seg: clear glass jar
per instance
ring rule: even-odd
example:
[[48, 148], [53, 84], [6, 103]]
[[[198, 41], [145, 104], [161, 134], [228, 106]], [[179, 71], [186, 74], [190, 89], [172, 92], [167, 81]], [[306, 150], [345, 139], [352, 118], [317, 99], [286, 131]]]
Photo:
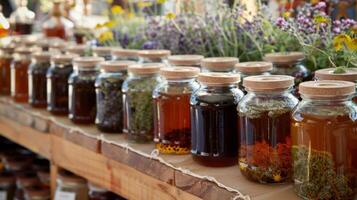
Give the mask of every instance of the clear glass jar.
[[96, 57], [102, 57], [107, 61], [112, 60], [112, 57], [111, 52], [112, 48], [110, 47], [94, 47], [92, 48], [93, 56]]
[[95, 122], [96, 112], [96, 102], [95, 81], [98, 74], [99, 63], [103, 62], [105, 58], [97, 57], [81, 57], [73, 59], [74, 71], [70, 76], [68, 80], [69, 88], [69, 118], [72, 122], [82, 124], [90, 124]]
[[13, 53], [15, 48], [13, 44], [11, 44], [1, 47], [0, 54], [0, 94], [5, 95], [10, 95], [11, 93], [11, 64], [13, 60]]
[[58, 115], [68, 115], [68, 79], [72, 73], [73, 69], [72, 60], [77, 57], [77, 55], [69, 54], [64, 55], [56, 55], [51, 58], [51, 67], [48, 69], [46, 77], [47, 79], [47, 110], [53, 114]]
[[61, 199], [58, 197], [62, 197], [61, 200], [65, 197], [72, 197], [76, 200], [88, 200], [88, 192], [87, 181], [81, 177], [77, 176], [70, 172], [63, 170], [59, 172], [57, 180], [57, 186], [55, 194], [55, 199]]
[[226, 72], [233, 73], [235, 69], [235, 63], [236, 65], [239, 61], [239, 59], [238, 58], [230, 57], [211, 57], [209, 58], [203, 58], [201, 62], [202, 72]]
[[39, 185], [38, 186], [26, 187], [24, 190], [24, 200], [49, 200], [51, 199], [51, 195], [50, 190], [49, 188], [45, 188]]
[[305, 199], [355, 199], [357, 188], [356, 184], [357, 170], [357, 140], [356, 136], [357, 132], [357, 106], [351, 101], [352, 97], [355, 92], [355, 84], [350, 82], [329, 80], [327, 81], [312, 81], [301, 83], [299, 89], [302, 99], [292, 114], [291, 130], [292, 132], [292, 151], [295, 191], [299, 196]]
[[69, 54], [76, 54], [82, 57], [84, 57], [86, 55], [86, 51], [90, 49], [89, 48], [87, 45], [73, 45], [75, 46], [71, 46], [66, 49], [66, 53]]
[[14, 174], [10, 172], [1, 172], [0, 175], [0, 196], [5, 198], [2, 199], [5, 200], [13, 200], [14, 198], [15, 193], [16, 189], [16, 180]]
[[201, 85], [199, 89], [192, 94], [190, 103], [191, 107], [191, 134], [192, 148], [191, 153], [195, 161], [203, 165], [217, 167], [236, 165], [238, 160], [238, 128], [237, 124], [238, 120], [238, 115], [236, 109], [239, 101], [243, 96], [243, 92], [238, 88], [239, 74], [227, 73], [202, 73], [197, 77]]
[[12, 35], [20, 35], [31, 34], [32, 32], [32, 28], [34, 23], [35, 17], [35, 13], [28, 9], [27, 7], [28, 1], [26, 0], [19, 0], [19, 6], [10, 16], [9, 20], [11, 25], [10, 26], [12, 31]]
[[40, 52], [32, 55], [32, 62], [29, 67], [28, 73], [29, 99], [29, 103], [32, 107], [41, 108], [46, 108], [47, 106], [47, 94], [46, 75], [47, 71], [51, 64], [50, 62], [51, 54], [52, 53], [46, 52]]
[[242, 174], [250, 180], [261, 183], [277, 183], [290, 182], [292, 177], [291, 141], [290, 120], [291, 113], [294, 107], [298, 104], [298, 100], [295, 96], [291, 94], [291, 89], [294, 84], [294, 77], [279, 75], [263, 75], [259, 76], [251, 76], [244, 79], [243, 85], [249, 93], [240, 100], [238, 107], [239, 120], [238, 123], [240, 137], [239, 160], [239, 166]]
[[200, 55], [173, 55], [168, 57], [168, 62], [170, 66], [183, 66], [196, 67], [200, 68], [201, 62], [201, 61], [204, 57]]
[[200, 70], [194, 67], [165, 67], [160, 70], [160, 74], [164, 79], [164, 81], [156, 87], [153, 93], [154, 103], [154, 142], [156, 143], [156, 147], [160, 153], [169, 154], [186, 154], [190, 153], [191, 145], [191, 131], [190, 108], [190, 99], [192, 92], [196, 91], [199, 87], [198, 83], [195, 80]]
[[138, 52], [139, 62], [140, 64], [147, 63], [160, 63], [167, 64], [167, 57], [172, 53], [168, 50], [139, 50]]
[[88, 185], [89, 189], [89, 195], [88, 193], [89, 199], [87, 200], [117, 200], [116, 195], [113, 193], [103, 188], [97, 186], [93, 184], [89, 183]]
[[152, 94], [154, 89], [157, 84], [161, 81], [158, 75], [160, 68], [165, 65], [158, 63], [152, 63], [150, 64], [140, 64], [130, 65], [128, 68], [129, 75], [123, 84], [122, 88], [123, 96], [124, 124], [123, 128], [123, 132], [127, 134], [128, 139], [132, 142], [143, 143], [152, 142], [154, 135], [153, 130], [154, 132], [153, 118], [154, 114], [153, 109], [153, 102]]
[[139, 60], [138, 55], [138, 50], [129, 49], [113, 48], [111, 52], [112, 58], [114, 60], [119, 61], [124, 60], [128, 60], [137, 62]]
[[95, 85], [96, 87], [97, 107], [96, 124], [98, 129], [103, 132], [110, 133], [122, 133], [123, 127], [123, 113], [122, 90], [121, 92], [122, 85], [127, 75], [127, 69], [128, 65], [136, 63], [133, 61], [108, 61], [101, 64], [101, 73], [97, 77]]

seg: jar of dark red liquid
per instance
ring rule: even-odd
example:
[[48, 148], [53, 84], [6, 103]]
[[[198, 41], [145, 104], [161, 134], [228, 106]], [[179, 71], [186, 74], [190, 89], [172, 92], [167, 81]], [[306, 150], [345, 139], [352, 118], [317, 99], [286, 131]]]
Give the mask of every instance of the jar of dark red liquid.
[[98, 57], [102, 57], [107, 61], [112, 60], [112, 57], [111, 52], [112, 48], [110, 47], [94, 47], [92, 48], [93, 56]]
[[168, 57], [168, 62], [170, 66], [181, 66], [196, 67], [200, 68], [201, 62], [201, 61], [204, 57], [200, 55], [173, 55]]
[[152, 94], [155, 87], [160, 81], [159, 74], [159, 69], [165, 65], [160, 63], [153, 63], [149, 64], [140, 64], [130, 65], [128, 68], [129, 75], [123, 84], [122, 89], [123, 94], [124, 116], [124, 121], [123, 132], [127, 134], [129, 141], [134, 142], [141, 143], [145, 143], [153, 141], [154, 133], [154, 126], [153, 119], [154, 115], [153, 106], [153, 101]]
[[46, 108], [47, 106], [47, 90], [46, 77], [47, 71], [51, 64], [50, 61], [51, 57], [51, 53], [47, 52], [39, 52], [32, 55], [32, 62], [29, 67], [28, 73], [29, 99], [29, 104], [34, 107], [39, 108]]
[[88, 200], [88, 192], [87, 181], [84, 179], [70, 172], [64, 170], [59, 172], [57, 179], [57, 186], [55, 194], [55, 199], [64, 199], [70, 197], [71, 197], [75, 200]]
[[13, 200], [14, 198], [15, 193], [16, 189], [16, 180], [14, 174], [10, 172], [1, 172], [0, 175], [0, 196], [2, 200]]
[[109, 191], [104, 188], [102, 188], [91, 183], [88, 184], [89, 191], [89, 195], [88, 193], [89, 199], [87, 200], [119, 200], [122, 198], [119, 198], [113, 193]]
[[191, 107], [191, 134], [192, 148], [191, 152], [194, 160], [203, 165], [217, 167], [236, 165], [238, 160], [238, 128], [237, 124], [238, 120], [238, 115], [236, 109], [239, 101], [243, 96], [243, 92], [238, 87], [238, 83], [240, 79], [239, 74], [227, 73], [202, 73], [197, 77], [201, 85], [199, 89], [195, 92], [192, 95], [190, 103]]
[[250, 180], [261, 183], [277, 183], [290, 182], [292, 177], [291, 139], [290, 120], [290, 116], [293, 109], [298, 103], [298, 99], [290, 93], [294, 83], [294, 78], [290, 76], [276, 75], [262, 75], [260, 76], [251, 76], [245, 78], [243, 84], [248, 92], [239, 103], [238, 110], [239, 117], [238, 124], [240, 137], [239, 160], [239, 166], [242, 174]]
[[167, 62], [167, 57], [172, 53], [168, 50], [139, 50], [138, 53], [139, 59], [139, 63], [162, 63], [166, 64]]
[[86, 51], [87, 51], [89, 47], [86, 45], [73, 45], [75, 46], [71, 46], [66, 49], [66, 53], [69, 54], [76, 54], [82, 57], [86, 55]]
[[94, 123], [96, 115], [96, 100], [95, 83], [96, 77], [98, 73], [99, 64], [105, 60], [101, 57], [80, 57], [73, 60], [74, 72], [70, 76], [68, 80], [69, 88], [69, 117], [74, 123], [87, 124]]
[[11, 64], [13, 60], [13, 54], [15, 47], [13, 44], [8, 44], [10, 45], [3, 46], [1, 47], [0, 52], [0, 93], [3, 95], [10, 95], [11, 93]]
[[29, 187], [26, 187], [24, 190], [24, 200], [50, 200], [51, 198], [51, 194], [49, 188], [45, 188], [39, 185], [35, 186]]
[[47, 110], [53, 114], [60, 115], [68, 115], [68, 79], [70, 75], [71, 75], [73, 71], [73, 67], [72, 62], [74, 58], [78, 57], [77, 55], [69, 54], [63, 55], [56, 55], [51, 58], [51, 66], [48, 70], [46, 77], [47, 77]]
[[113, 48], [111, 52], [112, 59], [117, 61], [124, 60], [134, 61], [137, 62], [139, 60], [138, 55], [138, 50], [130, 49]]
[[122, 90], [121, 92], [122, 85], [127, 75], [127, 68], [130, 64], [134, 64], [134, 61], [108, 61], [101, 64], [101, 72], [98, 76], [95, 84], [96, 88], [97, 102], [97, 113], [95, 122], [99, 130], [109, 133], [122, 133], [123, 125], [123, 113]]
[[28, 0], [19, 0], [17, 9], [11, 14], [9, 19], [11, 26], [12, 34], [14, 35], [18, 35], [31, 34], [32, 32], [32, 28], [34, 23], [35, 17], [35, 13], [30, 10], [27, 8]]
[[190, 99], [192, 92], [196, 91], [199, 86], [195, 79], [201, 69], [194, 67], [165, 67], [160, 70], [160, 74], [164, 79], [164, 81], [156, 87], [153, 93], [154, 103], [154, 122], [155, 132], [154, 142], [156, 143], [156, 147], [160, 153], [171, 154], [188, 154], [191, 149], [191, 131], [190, 108]]
[[236, 65], [239, 61], [239, 59], [238, 58], [230, 57], [212, 57], [210, 58], [206, 58], [202, 59], [201, 63], [202, 71], [205, 72], [229, 72], [233, 73], [235, 69], [235, 63]]

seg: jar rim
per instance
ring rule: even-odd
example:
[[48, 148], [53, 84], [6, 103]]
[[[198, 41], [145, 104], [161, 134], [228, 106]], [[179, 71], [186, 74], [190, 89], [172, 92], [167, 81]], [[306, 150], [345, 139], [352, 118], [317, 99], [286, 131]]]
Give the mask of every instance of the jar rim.
[[259, 61], [252, 61], [250, 62], [245, 62], [237, 63], [235, 66], [235, 68], [239, 71], [237, 72], [246, 73], [259, 73], [268, 72], [272, 70], [273, 69], [273, 65], [271, 62]]
[[200, 73], [198, 76], [198, 81], [204, 84], [211, 86], [222, 86], [234, 84], [240, 82], [240, 75], [238, 74], [228, 73], [210, 72], [206, 72], [204, 73]]
[[303, 97], [312, 98], [328, 98], [344, 96], [348, 96], [354, 94], [356, 89], [355, 88], [355, 84], [351, 82], [347, 81], [333, 80], [322, 80], [320, 81], [310, 81], [304, 82], [299, 85], [299, 92]]
[[355, 68], [346, 68], [344, 73], [334, 73], [335, 68], [325, 68], [327, 69], [322, 69], [315, 71], [315, 77], [319, 79], [320, 80], [335, 80], [350, 81], [355, 82], [357, 79], [357, 69]]
[[285, 75], [258, 75], [256, 76], [250, 76], [243, 79], [243, 86], [249, 90], [252, 91], [265, 91], [280, 90], [287, 89], [293, 86], [294, 84], [294, 77]]
[[193, 78], [197, 77], [200, 72], [200, 69], [196, 67], [176, 66], [178, 67], [164, 67], [160, 69], [160, 75], [162, 76], [166, 79], [171, 80], [184, 79]]

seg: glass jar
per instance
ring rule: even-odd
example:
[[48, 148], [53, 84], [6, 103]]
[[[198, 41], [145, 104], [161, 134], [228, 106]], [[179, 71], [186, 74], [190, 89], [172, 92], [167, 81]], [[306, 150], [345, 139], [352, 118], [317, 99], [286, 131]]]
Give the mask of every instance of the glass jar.
[[71, 46], [66, 49], [66, 53], [69, 54], [76, 54], [82, 57], [86, 55], [86, 52], [89, 47], [86, 45], [74, 45], [76, 46]]
[[18, 173], [18, 175], [16, 175], [16, 182], [17, 188], [15, 194], [15, 200], [21, 200], [25, 199], [25, 194], [24, 192], [25, 188], [37, 186], [41, 185], [40, 184], [40, 182], [35, 172], [26, 170], [26, 171]]
[[141, 143], [152, 142], [154, 134], [153, 118], [154, 114], [153, 112], [152, 93], [155, 87], [160, 81], [160, 79], [158, 75], [160, 68], [165, 65], [158, 63], [152, 63], [150, 64], [137, 64], [128, 66], [129, 77], [125, 81], [122, 86], [124, 111], [124, 121], [123, 132], [127, 134], [129, 141], [134, 142]]
[[13, 60], [14, 45], [12, 44], [11, 44], [1, 47], [0, 54], [0, 94], [5, 95], [10, 95], [11, 93], [11, 64]]
[[112, 48], [110, 47], [94, 47], [92, 48], [93, 56], [96, 57], [102, 57], [107, 61], [112, 60], [112, 57], [111, 52]]
[[239, 61], [239, 59], [238, 58], [230, 57], [211, 57], [209, 58], [203, 58], [201, 62], [202, 72], [228, 72], [233, 73], [235, 68], [235, 63], [236, 65]]
[[293, 94], [298, 97], [299, 97], [298, 88], [297, 86], [302, 82], [311, 80], [312, 78], [311, 72], [309, 71], [303, 63], [304, 57], [305, 59], [304, 53], [300, 52], [285, 52], [281, 53], [275, 53], [265, 54], [263, 60], [268, 62], [272, 62], [273, 64], [273, 69], [270, 74], [279, 75], [289, 75], [294, 77], [295, 79], [295, 89], [293, 90]]
[[292, 114], [292, 121], [291, 125], [292, 135], [292, 151], [295, 191], [299, 196], [305, 199], [355, 199], [357, 188], [356, 182], [357, 172], [357, 140], [356, 136], [357, 132], [357, 107], [352, 101], [352, 97], [355, 92], [355, 84], [347, 81], [325, 80], [321, 81], [312, 81], [301, 83], [299, 89], [302, 99]]
[[196, 67], [200, 68], [201, 62], [201, 61], [204, 57], [200, 55], [173, 55], [168, 57], [168, 62], [170, 66], [183, 66]]
[[229, 73], [202, 73], [197, 77], [201, 85], [199, 89], [192, 94], [190, 102], [191, 107], [191, 134], [192, 148], [191, 152], [194, 160], [203, 165], [217, 167], [236, 165], [238, 160], [238, 128], [237, 124], [238, 120], [238, 115], [236, 109], [239, 101], [243, 96], [243, 92], [238, 87], [238, 83], [240, 78], [239, 74]]
[[156, 147], [160, 153], [169, 154], [189, 154], [191, 147], [191, 132], [190, 109], [190, 99], [192, 92], [196, 91], [199, 86], [195, 79], [200, 71], [199, 68], [191, 67], [165, 67], [160, 70], [160, 74], [164, 79], [164, 81], [156, 87], [153, 93], [154, 103], [154, 142], [156, 143]]
[[144, 63], [160, 63], [167, 64], [167, 57], [172, 53], [168, 50], [139, 50], [138, 53], [139, 59], [139, 63], [143, 64]]
[[128, 65], [136, 63], [133, 61], [108, 61], [101, 64], [101, 72], [98, 76], [95, 84], [96, 88], [97, 102], [97, 107], [96, 124], [98, 129], [103, 132], [110, 133], [122, 133], [123, 125], [123, 110], [122, 93], [121, 89], [123, 83], [126, 78], [127, 72], [126, 72]]
[[32, 28], [34, 23], [35, 17], [35, 13], [28, 9], [27, 7], [28, 1], [26, 0], [19, 0], [19, 6], [10, 16], [9, 20], [11, 25], [10, 25], [12, 32], [13, 35], [20, 35], [31, 34], [32, 32]]
[[32, 62], [29, 67], [28, 73], [29, 99], [29, 103], [32, 107], [41, 108], [46, 108], [47, 106], [47, 96], [46, 75], [47, 71], [51, 64], [50, 63], [51, 53], [47, 52], [39, 52], [32, 55]]
[[115, 194], [103, 188], [97, 186], [93, 184], [89, 183], [88, 185], [89, 189], [89, 195], [88, 193], [89, 199], [87, 200], [113, 200], [117, 199]]
[[16, 180], [14, 174], [10, 172], [1, 172], [0, 175], [0, 196], [2, 200], [13, 200], [14, 198], [15, 193], [16, 189]]
[[51, 67], [48, 69], [46, 77], [47, 79], [47, 110], [53, 114], [58, 115], [68, 115], [68, 79], [71, 74], [73, 70], [72, 60], [79, 56], [71, 54], [66, 54], [64, 55], [56, 55], [51, 58]]
[[57, 180], [57, 188], [55, 194], [55, 199], [66, 199], [66, 197], [71, 199], [78, 200], [88, 200], [88, 189], [86, 180], [78, 176], [77, 176], [70, 172], [64, 170], [59, 172]]
[[250, 180], [261, 183], [277, 183], [290, 182], [292, 177], [291, 141], [290, 120], [290, 116], [293, 109], [298, 103], [298, 100], [290, 91], [294, 84], [294, 77], [279, 75], [263, 75], [259, 76], [251, 76], [244, 79], [243, 85], [247, 89], [248, 93], [239, 103], [238, 108], [238, 113], [239, 117], [238, 124], [240, 137], [239, 160], [239, 166], [242, 174]]
[[95, 81], [98, 74], [98, 67], [99, 63], [103, 62], [105, 58], [97, 57], [80, 57], [73, 60], [74, 72], [70, 76], [68, 80], [69, 88], [69, 117], [74, 123], [85, 124], [95, 123], [96, 111], [96, 102]]
[[111, 52], [112, 59], [117, 61], [124, 60], [128, 60], [137, 62], [139, 60], [138, 55], [138, 50], [129, 49], [113, 48]]

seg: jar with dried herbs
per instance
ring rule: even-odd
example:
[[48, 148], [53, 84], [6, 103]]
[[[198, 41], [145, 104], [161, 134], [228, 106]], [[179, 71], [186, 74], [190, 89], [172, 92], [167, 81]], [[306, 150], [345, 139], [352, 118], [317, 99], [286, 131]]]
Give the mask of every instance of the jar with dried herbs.
[[143, 64], [144, 63], [160, 63], [167, 64], [167, 57], [170, 56], [171, 52], [168, 50], [140, 50], [138, 51], [139, 63]]
[[101, 131], [109, 133], [122, 133], [123, 125], [123, 113], [122, 90], [121, 92], [122, 85], [127, 75], [127, 67], [131, 64], [135, 64], [135, 61], [108, 61], [101, 64], [101, 72], [98, 76], [95, 84], [96, 88], [97, 108], [96, 120], [95, 121], [97, 128]]
[[51, 65], [48, 71], [46, 76], [47, 80], [47, 110], [53, 114], [58, 115], [68, 115], [68, 77], [72, 74], [73, 70], [72, 60], [79, 56], [72, 54], [63, 54], [61, 55], [56, 55], [51, 58]]
[[291, 143], [290, 116], [293, 109], [298, 103], [298, 99], [292, 95], [290, 91], [294, 84], [294, 77], [279, 75], [262, 75], [258, 76], [245, 77], [243, 84], [248, 92], [242, 99], [237, 107], [239, 116], [238, 124], [240, 137], [239, 160], [239, 166], [242, 174], [250, 180], [261, 183], [281, 183], [291, 181], [292, 175]]
[[159, 63], [152, 63], [150, 64], [137, 64], [128, 66], [129, 77], [125, 81], [122, 86], [124, 111], [124, 121], [123, 132], [126, 133], [129, 140], [130, 141], [138, 143], [143, 143], [152, 142], [154, 135], [153, 130], [154, 132], [153, 118], [154, 114], [153, 107], [153, 101], [152, 94], [155, 87], [160, 81], [159, 74], [159, 69], [165, 65]]
[[239, 61], [239, 59], [234, 57], [212, 57], [208, 58], [204, 58], [201, 62], [202, 72], [228, 72], [233, 73], [235, 69], [235, 63], [236, 65]]
[[72, 122], [82, 124], [90, 124], [95, 122], [96, 112], [96, 100], [95, 83], [96, 77], [98, 73], [99, 64], [104, 61], [104, 58], [98, 57], [80, 57], [73, 60], [74, 72], [70, 76], [68, 80], [69, 90], [69, 118]]
[[107, 61], [112, 60], [112, 57], [111, 52], [112, 48], [110, 47], [104, 47], [100, 46], [102, 47], [94, 47], [92, 48], [93, 56], [96, 57], [102, 57]]
[[229, 73], [209, 73], [202, 73], [197, 77], [200, 84], [200, 88], [192, 94], [190, 102], [191, 120], [191, 136], [192, 148], [191, 153], [194, 160], [203, 165], [215, 167], [220, 167], [236, 165], [238, 160], [238, 128], [237, 124], [238, 120], [238, 116], [236, 109], [239, 101], [243, 96], [243, 92], [238, 87], [238, 83], [240, 79], [239, 74]]
[[119, 61], [123, 61], [121, 60], [128, 61], [133, 61], [137, 62], [139, 60], [138, 55], [138, 50], [130, 49], [113, 48], [111, 52], [112, 60]]
[[13, 44], [9, 44], [9, 45], [2, 46], [0, 49], [0, 94], [5, 95], [10, 95], [11, 93], [11, 64], [13, 60], [13, 54], [15, 47]]
[[58, 174], [56, 182], [57, 182], [57, 187], [55, 193], [55, 199], [64, 199], [64, 197], [72, 197], [73, 200], [88, 200], [88, 192], [87, 181], [84, 179], [68, 171], [62, 170], [58, 173]]
[[201, 62], [201, 61], [204, 57], [200, 55], [173, 55], [168, 57], [168, 62], [170, 66], [183, 66], [192, 67], [196, 67], [200, 68]]
[[292, 151], [295, 191], [299, 196], [305, 199], [346, 200], [351, 200], [356, 198], [357, 184], [356, 186], [357, 172], [357, 132], [357, 106], [351, 101], [352, 97], [355, 92], [355, 84], [350, 82], [344, 81], [327, 80], [323, 81], [310, 81], [299, 84], [299, 90], [303, 100], [298, 105], [293, 112], [291, 125], [292, 135]]
[[160, 74], [164, 79], [164, 81], [156, 87], [153, 93], [154, 103], [154, 131], [155, 135], [154, 140], [156, 147], [160, 153], [169, 154], [189, 154], [191, 147], [191, 132], [190, 109], [190, 99], [192, 92], [196, 91], [199, 86], [195, 79], [200, 71], [199, 68], [193, 67], [185, 67], [182, 66], [178, 67], [165, 67], [160, 70]]

